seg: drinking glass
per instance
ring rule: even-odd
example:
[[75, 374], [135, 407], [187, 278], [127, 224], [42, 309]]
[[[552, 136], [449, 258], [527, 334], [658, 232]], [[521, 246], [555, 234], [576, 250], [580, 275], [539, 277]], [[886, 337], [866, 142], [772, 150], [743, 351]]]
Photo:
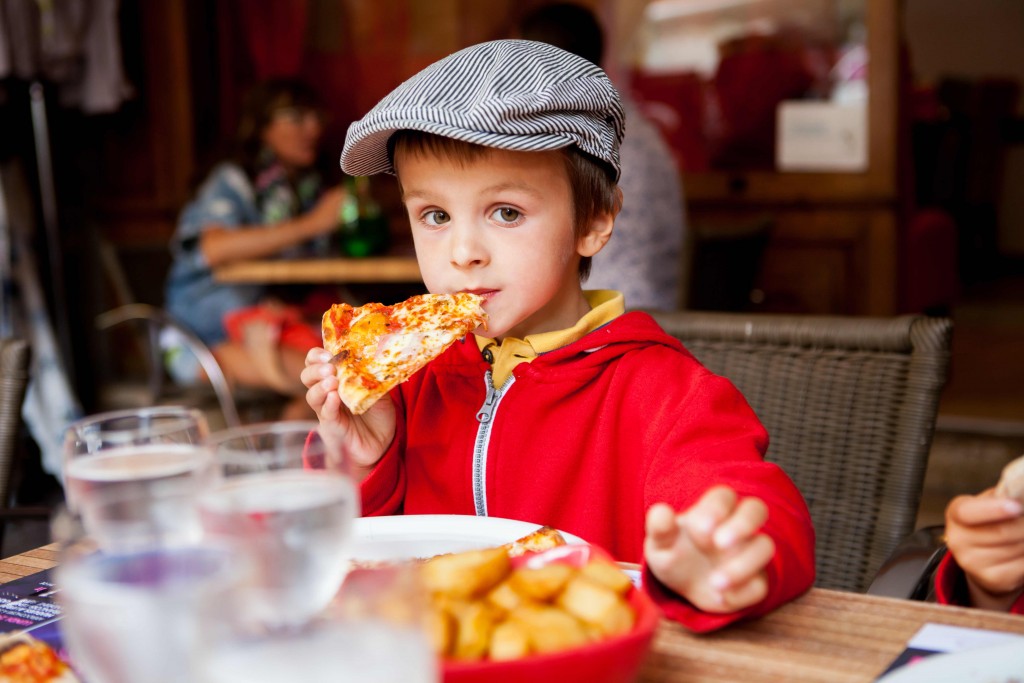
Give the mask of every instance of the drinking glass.
[[199, 513], [206, 536], [227, 543], [251, 559], [256, 576], [240, 617], [270, 628], [297, 629], [303, 626], [333, 599], [348, 569], [348, 558], [353, 532], [353, 519], [359, 515], [358, 491], [348, 469], [340, 438], [315, 422], [288, 421], [250, 425], [213, 433], [206, 439], [221, 477], [218, 482], [199, 496]]
[[352, 570], [346, 579], [338, 596], [327, 609], [300, 631], [286, 630], [256, 631], [237, 617], [239, 613], [220, 610], [203, 622], [205, 629], [199, 667], [202, 683], [275, 683], [295, 679], [299, 669], [303, 683], [438, 683], [441, 679], [439, 659], [430, 644], [425, 627], [425, 592], [412, 565], [397, 567]]
[[205, 417], [199, 410], [178, 406], [157, 406], [140, 409], [102, 413], [86, 417], [67, 426], [64, 440], [64, 475], [68, 507], [81, 514], [86, 529], [100, 545], [108, 549], [136, 547], [158, 543], [193, 542], [202, 534], [194, 501], [198, 492], [212, 483], [216, 473], [210, 453], [200, 444], [209, 432]]
[[[114, 550], [100, 549], [90, 535], [72, 532], [72, 539], [63, 539], [59, 563], [55, 570], [55, 581], [60, 590], [55, 594], [64, 614], [58, 625], [73, 665], [88, 683], [175, 683], [198, 680], [194, 668], [200, 644], [202, 605], [223, 604], [237, 585], [245, 580], [247, 568], [229, 549], [208, 544], [159, 546], [142, 549]], [[58, 526], [76, 527], [75, 516], [65, 511], [54, 521], [56, 539]]]

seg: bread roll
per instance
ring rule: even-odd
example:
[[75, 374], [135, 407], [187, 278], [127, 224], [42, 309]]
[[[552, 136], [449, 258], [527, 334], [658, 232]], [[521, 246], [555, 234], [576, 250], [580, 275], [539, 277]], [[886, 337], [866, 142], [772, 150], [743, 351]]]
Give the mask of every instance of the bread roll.
[[1007, 464], [1002, 471], [1001, 476], [996, 488], [997, 495], [1016, 499], [1024, 503], [1024, 456], [1021, 456]]

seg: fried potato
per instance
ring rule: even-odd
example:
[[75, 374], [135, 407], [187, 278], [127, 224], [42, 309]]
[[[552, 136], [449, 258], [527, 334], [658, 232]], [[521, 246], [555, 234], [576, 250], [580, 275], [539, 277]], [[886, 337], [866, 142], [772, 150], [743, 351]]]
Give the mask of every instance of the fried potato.
[[493, 609], [482, 601], [473, 601], [453, 604], [453, 614], [456, 623], [455, 636], [452, 648], [452, 656], [457, 659], [470, 660], [481, 659], [487, 654], [492, 634], [497, 622], [497, 616]]
[[584, 645], [589, 641], [583, 626], [575, 617], [554, 606], [526, 604], [509, 614], [509, 620], [520, 624], [527, 634], [531, 650], [538, 653], [551, 653]]
[[592, 559], [582, 567], [558, 560], [539, 566], [513, 568], [510, 555], [550, 544], [563, 545], [565, 540], [553, 528], [554, 536], [543, 528], [519, 541], [494, 548], [437, 556], [419, 564], [423, 583], [429, 592], [431, 613], [427, 621], [430, 638], [440, 657], [458, 660], [507, 660], [537, 654], [557, 652], [628, 632], [637, 618], [626, 597], [632, 586], [631, 579], [614, 564], [604, 559]]
[[632, 586], [632, 581], [628, 575], [611, 562], [598, 559], [590, 562], [583, 566], [580, 570], [581, 575], [598, 584], [606, 587], [619, 595], [625, 595]]
[[469, 598], [482, 595], [500, 582], [510, 572], [510, 559], [506, 551], [500, 547], [437, 556], [425, 562], [422, 566], [423, 581], [428, 591], [444, 594], [456, 598]]
[[451, 654], [454, 648], [456, 626], [454, 618], [450, 612], [436, 605], [427, 610], [424, 622], [424, 626], [430, 643], [434, 651], [443, 657]]
[[510, 578], [516, 574], [514, 573], [509, 576], [511, 577], [504, 580], [487, 594], [486, 599], [490, 604], [501, 611], [506, 614], [512, 611], [524, 603], [527, 599], [524, 595], [515, 589]]
[[555, 597], [565, 586], [573, 575], [577, 573], [577, 569], [567, 564], [553, 563], [541, 567], [520, 569], [512, 573], [509, 582], [512, 588], [521, 595], [537, 601], [547, 601]]
[[530, 643], [529, 636], [525, 628], [521, 623], [513, 621], [505, 621], [496, 625], [492, 633], [489, 649], [489, 658], [493, 660], [509, 660], [523, 657], [530, 653]]
[[633, 626], [635, 615], [627, 602], [618, 594], [580, 574], [572, 579], [557, 599], [557, 604], [567, 612], [606, 636], [613, 636], [628, 632]]

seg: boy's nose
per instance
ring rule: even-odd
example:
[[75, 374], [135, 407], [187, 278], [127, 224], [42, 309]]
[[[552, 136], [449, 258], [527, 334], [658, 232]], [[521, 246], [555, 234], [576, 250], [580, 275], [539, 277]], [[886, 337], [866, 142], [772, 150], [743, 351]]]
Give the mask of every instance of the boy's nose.
[[460, 225], [451, 230], [451, 261], [454, 266], [462, 268], [483, 265], [489, 261], [487, 249], [481, 240], [477, 230], [474, 226]]

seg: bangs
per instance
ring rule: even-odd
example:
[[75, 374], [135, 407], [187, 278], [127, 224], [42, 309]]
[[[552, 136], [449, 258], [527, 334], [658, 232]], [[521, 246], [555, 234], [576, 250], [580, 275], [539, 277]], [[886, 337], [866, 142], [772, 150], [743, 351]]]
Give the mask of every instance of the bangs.
[[434, 156], [452, 161], [461, 166], [478, 160], [490, 154], [491, 148], [474, 143], [462, 141], [443, 136], [425, 132], [405, 129], [397, 131], [388, 141], [388, 153], [393, 167], [395, 167], [395, 156], [398, 151], [420, 158], [427, 156]]

